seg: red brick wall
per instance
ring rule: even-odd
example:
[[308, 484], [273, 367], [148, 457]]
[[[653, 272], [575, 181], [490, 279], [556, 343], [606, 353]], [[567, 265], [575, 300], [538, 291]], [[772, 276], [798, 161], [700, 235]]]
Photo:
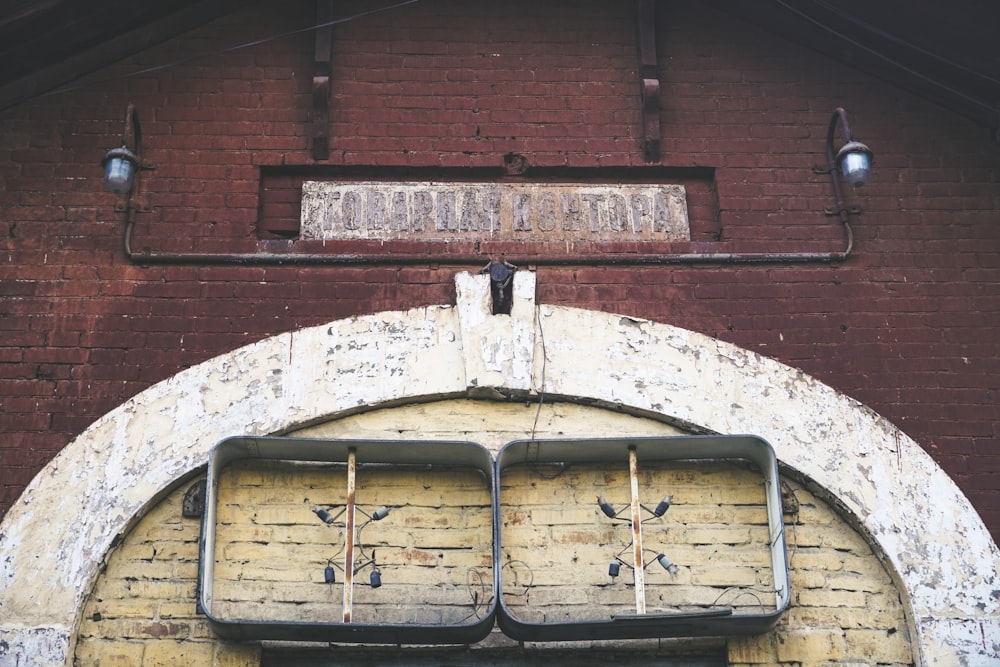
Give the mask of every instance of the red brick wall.
[[[156, 164], [142, 183], [150, 210], [138, 214], [135, 245], [157, 251], [248, 252], [290, 249], [266, 233], [264, 222], [298, 216], [287, 184], [328, 173], [456, 174], [469, 167], [497, 177], [507, 153], [523, 154], [539, 178], [620, 179], [660, 173], [643, 171], [632, 5], [602, 1], [477, 3], [442, 0], [411, 5], [336, 27], [330, 167], [315, 168], [308, 149], [313, 36], [306, 32], [223, 54], [221, 49], [309, 25], [311, 2], [262, 3], [99, 72], [78, 87], [0, 112], [0, 451], [0, 511], [6, 511], [36, 472], [90, 422], [137, 392], [195, 363], [271, 334], [356, 314], [453, 301], [454, 271], [479, 268], [433, 264], [318, 267], [144, 266], [130, 264], [121, 251], [123, 220], [115, 197], [102, 191], [98, 161], [119, 137], [126, 102], [135, 101], [141, 115], [146, 159]], [[827, 121], [834, 106], [847, 107], [857, 136], [875, 149], [877, 170], [869, 187], [848, 197], [865, 212], [854, 220], [857, 248], [851, 260], [835, 265], [538, 267], [539, 301], [626, 313], [701, 331], [797, 366], [886, 415], [928, 450], [971, 497], [995, 535], [1000, 535], [999, 340], [1000, 277], [1000, 149], [981, 128], [898, 89], [691, 2], [661, 9], [658, 38], [662, 95], [662, 165], [690, 185], [694, 240], [737, 251], [840, 250], [843, 243], [838, 223], [820, 212], [832, 204], [829, 182], [810, 168], [822, 160]], [[137, 70], [181, 61], [175, 66], [133, 76]], [[370, 6], [344, 3], [344, 14]]]

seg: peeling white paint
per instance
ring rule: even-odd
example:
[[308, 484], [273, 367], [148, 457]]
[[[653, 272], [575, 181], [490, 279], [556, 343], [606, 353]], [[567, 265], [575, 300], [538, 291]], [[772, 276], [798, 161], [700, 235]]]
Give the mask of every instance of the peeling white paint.
[[[44, 667], [68, 663], [72, 658], [66, 654], [70, 646], [70, 631], [64, 627], [20, 627], [15, 631], [8, 631], [5, 626], [0, 636], [0, 664], [4, 667]], [[8, 637], [14, 640], [9, 642]]]
[[701, 431], [754, 434], [770, 440], [783, 464], [818, 483], [841, 502], [880, 549], [898, 580], [914, 624], [913, 638], [923, 665], [992, 665], [1000, 663], [1000, 603], [997, 598], [1000, 554], [974, 509], [951, 480], [915, 442], [867, 408], [791, 367], [690, 331], [618, 315], [535, 304], [535, 274], [519, 270], [515, 275], [512, 315], [490, 315], [488, 276], [458, 275], [458, 306], [437, 306], [352, 318], [260, 341], [184, 371], [152, 387], [101, 418], [66, 447], [34, 479], [0, 525], [0, 665], [66, 665], [83, 600], [113, 542], [162, 490], [205, 463], [208, 452], [222, 438], [236, 434], [280, 433], [358, 408], [409, 399], [460, 395], [486, 388], [509, 392], [539, 391], [651, 412]]
[[459, 274], [456, 278], [457, 294], [457, 308], [463, 343], [467, 353], [464, 360], [465, 374], [470, 387], [501, 387], [512, 390], [529, 391], [531, 387], [535, 328], [534, 321], [535, 273], [515, 272], [513, 277], [511, 314], [507, 315], [493, 315], [490, 293], [490, 277], [486, 275]]

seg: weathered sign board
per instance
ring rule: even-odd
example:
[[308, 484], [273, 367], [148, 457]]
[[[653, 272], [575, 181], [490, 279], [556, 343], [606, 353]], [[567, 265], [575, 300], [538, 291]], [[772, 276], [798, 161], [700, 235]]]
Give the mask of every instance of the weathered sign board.
[[483, 182], [353, 182], [305, 181], [302, 190], [300, 238], [325, 240], [494, 241], [546, 242], [553, 241], [620, 242], [637, 241], [689, 241], [690, 237], [685, 188], [678, 184], [503, 184]]

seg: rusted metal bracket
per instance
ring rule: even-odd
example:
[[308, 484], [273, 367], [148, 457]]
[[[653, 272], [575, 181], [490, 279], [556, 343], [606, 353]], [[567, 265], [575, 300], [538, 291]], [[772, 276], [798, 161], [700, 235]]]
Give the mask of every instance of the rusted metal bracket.
[[[311, 132], [311, 151], [314, 160], [329, 160], [329, 117], [331, 89], [332, 25], [316, 29], [314, 63], [312, 85]], [[334, 0], [317, 0], [317, 25], [329, 24], [333, 17]]]
[[343, 589], [343, 623], [351, 623], [352, 619], [354, 576], [355, 572], [354, 555], [356, 536], [356, 448], [352, 447], [348, 449], [347, 470], [347, 498], [344, 555], [344, 570], [345, 581]]
[[646, 613], [645, 584], [645, 570], [642, 537], [642, 518], [639, 492], [637, 450], [635, 445], [630, 445], [628, 449], [630, 488], [630, 513], [632, 532], [633, 562], [636, 614], [641, 615]]
[[636, 0], [636, 18], [638, 50], [638, 71], [640, 87], [643, 132], [642, 145], [645, 162], [658, 162], [660, 158], [660, 125], [659, 121], [660, 99], [660, 82], [658, 78], [658, 68], [655, 33], [655, 14], [656, 0]]
[[182, 503], [182, 516], [185, 518], [202, 518], [204, 514], [207, 479], [202, 479], [192, 484], [185, 493]]

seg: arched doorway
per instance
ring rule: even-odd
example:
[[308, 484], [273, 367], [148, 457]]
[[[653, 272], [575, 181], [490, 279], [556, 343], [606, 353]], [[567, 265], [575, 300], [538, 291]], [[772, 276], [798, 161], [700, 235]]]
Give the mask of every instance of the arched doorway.
[[71, 659], [73, 637], [83, 617], [85, 600], [116, 541], [181, 480], [199, 470], [213, 444], [230, 435], [283, 433], [380, 407], [453, 398], [515, 397], [588, 404], [673, 424], [687, 432], [752, 433], [771, 441], [783, 466], [835, 501], [884, 557], [908, 608], [920, 664], [982, 664], [997, 657], [997, 550], [971, 505], [930, 458], [900, 431], [854, 401], [794, 369], [693, 332], [612, 314], [534, 304], [534, 275], [518, 273], [511, 316], [491, 316], [487, 276], [458, 275], [458, 304], [352, 318], [268, 339], [201, 364], [147, 390], [96, 422], [45, 468], [6, 517], [2, 529], [3, 632], [9, 656], [30, 656], [40, 664], [64, 664]]

